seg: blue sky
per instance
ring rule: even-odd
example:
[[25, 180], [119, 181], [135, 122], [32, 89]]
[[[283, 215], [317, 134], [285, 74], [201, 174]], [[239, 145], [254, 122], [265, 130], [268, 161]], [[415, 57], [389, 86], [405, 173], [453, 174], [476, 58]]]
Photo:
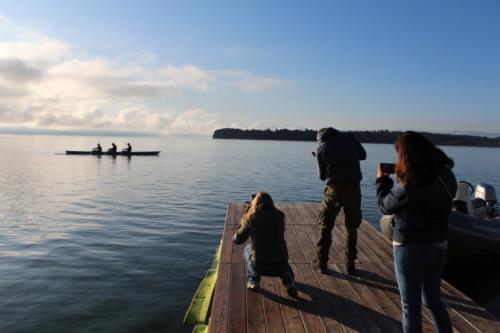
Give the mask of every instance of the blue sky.
[[500, 1], [327, 1], [323, 2], [257, 1], [25, 1], [0, 1], [0, 87], [9, 93], [0, 93], [0, 126], [19, 126], [68, 129], [112, 129], [149, 130], [167, 134], [208, 134], [216, 127], [233, 126], [247, 128], [283, 127], [310, 128], [333, 126], [343, 129], [414, 129], [445, 132], [458, 131], [500, 132]]

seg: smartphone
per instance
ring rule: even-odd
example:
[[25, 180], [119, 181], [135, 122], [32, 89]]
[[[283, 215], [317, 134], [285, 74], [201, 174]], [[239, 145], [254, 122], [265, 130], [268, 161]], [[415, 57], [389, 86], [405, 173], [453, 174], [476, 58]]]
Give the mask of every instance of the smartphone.
[[255, 198], [256, 194], [257, 193], [253, 193], [252, 195], [251, 193], [251, 199], [253, 200]]
[[392, 163], [380, 163], [380, 168], [382, 172], [382, 173], [387, 174], [394, 174], [395, 172], [395, 168], [396, 164]]

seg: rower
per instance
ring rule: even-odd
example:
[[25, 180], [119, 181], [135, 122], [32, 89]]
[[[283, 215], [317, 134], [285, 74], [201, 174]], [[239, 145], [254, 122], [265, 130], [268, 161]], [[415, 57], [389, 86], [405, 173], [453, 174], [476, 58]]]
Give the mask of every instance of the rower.
[[112, 143], [112, 146], [109, 150], [108, 148], [108, 153], [116, 154], [117, 150], [117, 147], [115, 143]]
[[122, 151], [129, 154], [132, 152], [132, 146], [129, 144], [131, 143], [127, 143], [127, 148], [124, 148]]
[[94, 150], [91, 150], [95, 153], [100, 154], [102, 153], [102, 148], [99, 142], [97, 145], [98, 146], [92, 149]]

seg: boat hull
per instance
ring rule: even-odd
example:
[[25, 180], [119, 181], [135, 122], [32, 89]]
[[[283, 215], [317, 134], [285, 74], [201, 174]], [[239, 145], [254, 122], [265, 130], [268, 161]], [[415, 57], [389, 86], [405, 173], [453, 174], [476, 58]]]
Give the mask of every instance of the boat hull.
[[94, 151], [66, 151], [66, 155], [81, 155], [110, 156], [158, 156], [160, 153], [160, 151], [135, 151], [128, 153], [130, 152], [118, 152], [114, 153], [110, 152], [103, 152], [99, 153]]
[[470, 257], [480, 260], [495, 260], [500, 258], [500, 219], [492, 220], [488, 220], [472, 217], [463, 213], [452, 211], [450, 215], [448, 236], [449, 246], [449, 251], [456, 255]]

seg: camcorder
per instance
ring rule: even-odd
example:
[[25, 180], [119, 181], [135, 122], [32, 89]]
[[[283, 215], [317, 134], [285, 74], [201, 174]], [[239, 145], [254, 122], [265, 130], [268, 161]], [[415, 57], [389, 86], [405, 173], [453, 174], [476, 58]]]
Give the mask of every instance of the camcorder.
[[380, 163], [380, 170], [385, 174], [394, 174], [395, 172], [395, 170], [396, 164], [392, 163]]

